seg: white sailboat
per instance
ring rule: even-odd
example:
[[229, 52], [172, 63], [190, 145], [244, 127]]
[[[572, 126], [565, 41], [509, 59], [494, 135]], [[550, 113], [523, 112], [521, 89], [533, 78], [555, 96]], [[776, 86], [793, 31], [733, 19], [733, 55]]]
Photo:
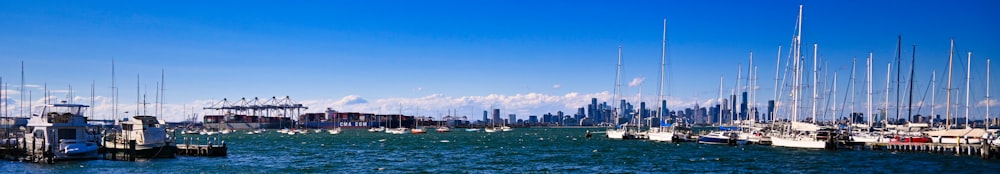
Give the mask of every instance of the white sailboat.
[[[771, 136], [772, 146], [782, 147], [816, 149], [821, 149], [826, 147], [826, 142], [817, 139], [815, 132], [819, 130], [819, 126], [811, 123], [798, 122], [797, 117], [799, 112], [798, 107], [800, 91], [801, 68], [800, 54], [801, 56], [801, 41], [802, 19], [802, 13], [803, 5], [800, 5], [799, 13], [796, 25], [796, 33], [794, 38], [793, 36], [793, 46], [794, 74], [794, 85], [792, 94], [793, 100], [791, 107], [792, 118], [786, 130], [781, 135]], [[815, 116], [815, 109], [813, 113]], [[814, 64], [816, 63], [814, 59]]]
[[611, 139], [624, 139], [628, 128], [627, 124], [619, 125], [619, 116], [624, 114], [620, 114], [619, 110], [622, 110], [622, 106], [617, 100], [620, 95], [621, 81], [622, 55], [621, 57], [622, 50], [622, 46], [620, 44], [618, 47], [618, 59], [616, 75], [615, 92], [613, 102], [619, 103], [618, 107], [614, 108], [614, 112], [613, 114], [615, 119], [611, 127], [606, 130], [606, 136]]
[[[651, 128], [647, 133], [648, 139], [652, 141], [656, 141], [669, 142], [673, 141], [674, 137], [674, 133], [673, 129], [672, 124], [667, 123], [666, 119], [662, 118], [665, 114], [662, 113], [664, 105], [657, 108], [657, 114], [660, 116], [656, 116], [661, 120], [660, 126], [656, 128]], [[659, 87], [656, 101], [659, 102], [663, 100], [663, 89], [665, 68], [666, 36], [666, 19], [664, 19], [663, 24], [663, 31], [661, 49], [661, 61], [660, 72]]]

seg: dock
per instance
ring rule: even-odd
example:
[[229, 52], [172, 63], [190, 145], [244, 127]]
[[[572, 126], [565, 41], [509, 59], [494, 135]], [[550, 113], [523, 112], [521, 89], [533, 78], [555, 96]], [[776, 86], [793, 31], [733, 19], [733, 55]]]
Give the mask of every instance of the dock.
[[866, 148], [876, 150], [881, 150], [899, 152], [918, 152], [940, 154], [952, 154], [957, 155], [978, 156], [983, 159], [998, 159], [997, 153], [1000, 153], [1000, 149], [989, 144], [958, 144], [926, 143], [865, 143]]
[[184, 137], [181, 143], [177, 144], [177, 155], [190, 156], [205, 156], [209, 157], [218, 156], [227, 156], [228, 148], [225, 141], [221, 141], [216, 137], [208, 137], [202, 140], [201, 137]]

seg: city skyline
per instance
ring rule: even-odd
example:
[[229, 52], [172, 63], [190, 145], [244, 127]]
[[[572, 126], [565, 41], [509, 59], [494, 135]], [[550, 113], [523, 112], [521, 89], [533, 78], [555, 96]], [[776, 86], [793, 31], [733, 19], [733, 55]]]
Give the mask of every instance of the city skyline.
[[[38, 106], [43, 88], [48, 88], [54, 97], [65, 98], [71, 85], [78, 103], [89, 103], [90, 85], [95, 84], [97, 119], [110, 115], [111, 65], [114, 60], [120, 108], [132, 110], [143, 92], [151, 103], [163, 70], [165, 74], [165, 120], [174, 121], [222, 99], [290, 97], [318, 112], [330, 107], [339, 111], [438, 116], [453, 110], [476, 119], [478, 112], [497, 108], [520, 119], [561, 111], [571, 114], [596, 98], [601, 102], [615, 103], [612, 98], [618, 45], [623, 47], [622, 93], [633, 104], [642, 88], [642, 101], [656, 104], [663, 19], [667, 20], [667, 79], [664, 90], [668, 108], [712, 107], [719, 96], [727, 97], [736, 92], [737, 67], [745, 85], [752, 51], [758, 76], [756, 107], [764, 106], [773, 98], [775, 65], [779, 44], [784, 66], [800, 2], [672, 2], [624, 3], [589, 1], [583, 2], [534, 2], [528, 6], [505, 2], [440, 2], [332, 2], [317, 4], [283, 3], [288, 8], [275, 8], [261, 2], [206, 2], [194, 6], [186, 4], [157, 4], [58, 2], [3, 2], [0, 11], [0, 35], [8, 39], [0, 41], [3, 79], [5, 102], [15, 103], [19, 101], [20, 63], [24, 61], [26, 85], [32, 92], [33, 105]], [[937, 72], [936, 112], [943, 116], [949, 39], [956, 39], [952, 104], [964, 104], [964, 89], [967, 52], [972, 51], [972, 118], [982, 118], [984, 112], [986, 57], [997, 57], [998, 24], [990, 21], [1000, 13], [989, 8], [999, 4], [992, 1], [955, 2], [915, 1], [862, 2], [804, 2], [803, 45], [807, 71], [812, 71], [813, 43], [818, 43], [818, 57], [824, 61], [822, 70], [838, 74], [837, 101], [843, 103], [853, 57], [857, 57], [857, 109], [864, 110], [864, 61], [870, 51], [874, 55], [873, 84], [875, 107], [884, 105], [886, 67], [891, 61], [895, 73], [896, 38], [902, 35], [902, 88], [906, 88], [913, 43], [917, 45], [913, 100], [930, 102], [929, 81], [932, 70]], [[964, 116], [964, 108], [953, 108], [954, 116]]]

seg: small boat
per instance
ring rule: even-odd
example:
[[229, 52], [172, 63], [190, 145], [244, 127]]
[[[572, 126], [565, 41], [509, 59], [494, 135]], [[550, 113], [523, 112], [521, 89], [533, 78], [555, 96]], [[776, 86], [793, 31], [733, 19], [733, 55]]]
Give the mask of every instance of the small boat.
[[426, 130], [423, 128], [414, 128], [416, 129], [411, 129], [411, 133], [414, 134], [421, 134], [426, 133]]
[[468, 128], [464, 130], [467, 132], [477, 132], [481, 130], [477, 128], [476, 128]]
[[501, 128], [500, 126], [500, 130], [503, 132], [506, 132], [513, 131], [513, 128], [512, 128], [508, 126], [502, 126]]
[[497, 129], [496, 129], [492, 127], [488, 127], [484, 129], [484, 132], [489, 133], [497, 132]]
[[612, 139], [624, 139], [625, 131], [624, 129], [608, 129], [605, 131], [607, 138]]
[[181, 132], [184, 134], [200, 134], [200, 131], [199, 131], [195, 129], [186, 129]]
[[385, 131], [385, 128], [383, 127], [371, 127], [373, 128], [369, 128], [368, 131], [369, 132], [380, 132]]
[[341, 128], [337, 127], [338, 128], [335, 128], [327, 130], [328, 133], [331, 134], [335, 135], [336, 134], [340, 134], [341, 132]]
[[445, 127], [439, 127], [435, 130], [438, 132], [451, 132], [451, 129], [449, 127], [443, 126]]
[[747, 143], [747, 140], [738, 140], [738, 136], [739, 136], [737, 132], [729, 131], [715, 131], [705, 135], [699, 136], [698, 143], [705, 144], [714, 144], [737, 145], [743, 145]]
[[386, 131], [388, 132], [392, 134], [408, 134], [412, 132], [407, 128], [397, 128], [395, 129], [394, 129], [390, 132], [391, 131]]

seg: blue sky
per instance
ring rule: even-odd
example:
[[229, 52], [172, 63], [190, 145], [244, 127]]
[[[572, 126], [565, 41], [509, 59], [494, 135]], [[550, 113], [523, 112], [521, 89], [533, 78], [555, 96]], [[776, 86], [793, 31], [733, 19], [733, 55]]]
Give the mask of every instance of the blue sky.
[[[696, 103], [704, 103], [718, 96], [718, 76], [724, 76], [726, 92], [734, 86], [737, 64], [747, 67], [749, 52], [753, 50], [759, 73], [760, 103], [772, 97], [777, 45], [782, 44], [786, 55], [800, 2], [805, 5], [803, 43], [819, 43], [819, 56], [829, 63], [826, 69], [840, 73], [838, 92], [843, 95], [852, 57], [858, 57], [860, 70], [869, 51], [874, 52], [875, 91], [884, 91], [885, 69], [895, 53], [897, 35], [903, 35], [903, 58], [910, 58], [912, 44], [918, 44], [915, 91], [926, 91], [931, 70], [937, 69], [941, 78], [947, 69], [948, 41], [954, 36], [962, 59], [956, 59], [955, 88], [964, 88], [965, 52], [973, 51], [972, 102], [981, 101], [985, 95], [985, 57], [997, 57], [1000, 23], [996, 23], [998, 1], [941, 2], [937, 1], [826, 1], [724, 2], [687, 1], [671, 2], [650, 1], [632, 2], [581, 1], [538, 2], [532, 1], [456, 1], [410, 2], [384, 1], [336, 2], [191, 1], [167, 3], [127, 2], [68, 2], [0, 2], [0, 74], [6, 83], [17, 86], [20, 61], [25, 61], [27, 84], [48, 84], [50, 89], [63, 89], [72, 84], [77, 94], [89, 95], [90, 82], [96, 83], [98, 96], [110, 96], [110, 60], [116, 60], [120, 100], [134, 101], [137, 74], [149, 96], [153, 96], [161, 68], [166, 72], [167, 104], [201, 107], [209, 101], [224, 98], [290, 96], [318, 110], [327, 107], [347, 111], [377, 112], [404, 103], [406, 112], [437, 116], [449, 109], [471, 114], [489, 107], [505, 108], [520, 118], [560, 110], [571, 112], [588, 100], [613, 89], [618, 44], [624, 46], [624, 82], [644, 76], [643, 95], [646, 101], [655, 100], [663, 18], [668, 21], [669, 94], [672, 107], [689, 107]], [[638, 88], [625, 86], [626, 96], [636, 95]], [[178, 115], [184, 107], [171, 105], [170, 114]], [[944, 103], [944, 92], [939, 92], [938, 103]], [[804, 48], [811, 61], [812, 47]]]

